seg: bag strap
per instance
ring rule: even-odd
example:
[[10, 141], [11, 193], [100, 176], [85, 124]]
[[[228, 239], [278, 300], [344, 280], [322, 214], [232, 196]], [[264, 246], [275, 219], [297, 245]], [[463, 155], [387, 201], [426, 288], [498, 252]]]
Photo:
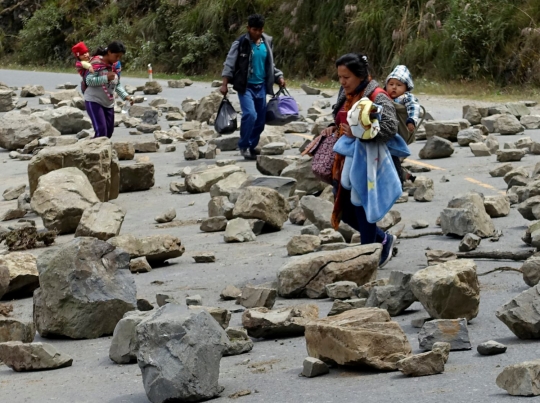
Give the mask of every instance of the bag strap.
[[291, 96], [289, 92], [286, 88], [287, 87], [280, 87], [279, 91], [276, 93], [275, 97], [279, 97], [282, 94], [284, 94], [288, 96]]
[[375, 99], [379, 94], [383, 94], [386, 95], [391, 101], [391, 98], [387, 92], [383, 89], [379, 87], [376, 87], [370, 96], [369, 99], [373, 102], [375, 103]]

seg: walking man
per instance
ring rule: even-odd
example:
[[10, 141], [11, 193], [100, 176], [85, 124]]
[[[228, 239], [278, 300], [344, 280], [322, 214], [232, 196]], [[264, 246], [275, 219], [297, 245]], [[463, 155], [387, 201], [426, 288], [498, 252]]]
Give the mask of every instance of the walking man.
[[265, 18], [257, 13], [248, 17], [247, 33], [241, 36], [234, 41], [227, 56], [222, 74], [223, 81], [220, 91], [224, 96], [228, 93], [228, 84], [232, 82], [234, 90], [238, 91], [242, 114], [239, 147], [241, 155], [246, 159], [254, 161], [257, 157], [256, 148], [265, 125], [266, 105], [266, 94], [274, 95], [273, 86], [275, 82], [284, 88], [285, 82], [282, 72], [275, 67], [272, 49], [272, 38], [264, 33]]

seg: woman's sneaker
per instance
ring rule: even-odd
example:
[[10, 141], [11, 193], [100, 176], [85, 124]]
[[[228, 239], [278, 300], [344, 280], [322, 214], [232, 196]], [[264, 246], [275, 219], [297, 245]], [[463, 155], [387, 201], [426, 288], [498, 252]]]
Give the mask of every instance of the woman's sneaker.
[[257, 158], [256, 156], [251, 153], [249, 149], [240, 149], [240, 155], [244, 157], [244, 159], [249, 160], [256, 160]]
[[380, 268], [384, 267], [392, 258], [393, 256], [393, 248], [396, 238], [396, 237], [386, 232], [386, 236], [383, 245], [380, 262], [379, 267]]

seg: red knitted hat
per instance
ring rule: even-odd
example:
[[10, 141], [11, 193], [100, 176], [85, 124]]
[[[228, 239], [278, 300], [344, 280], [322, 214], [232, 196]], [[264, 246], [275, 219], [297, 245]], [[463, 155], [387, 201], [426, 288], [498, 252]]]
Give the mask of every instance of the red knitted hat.
[[85, 42], [80, 42], [78, 43], [72, 47], [72, 51], [75, 56], [79, 57], [79, 56], [89, 52], [89, 50], [85, 44], [83, 43]]

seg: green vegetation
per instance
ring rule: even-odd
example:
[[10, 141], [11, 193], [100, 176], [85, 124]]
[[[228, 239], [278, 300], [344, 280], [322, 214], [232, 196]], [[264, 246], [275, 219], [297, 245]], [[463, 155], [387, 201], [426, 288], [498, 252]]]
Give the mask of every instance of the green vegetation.
[[124, 60], [127, 71], [142, 71], [149, 62], [153, 64], [154, 72], [204, 75], [218, 75], [231, 41], [245, 31], [245, 20], [250, 13], [259, 12], [267, 17], [266, 31], [275, 37], [276, 62], [289, 76], [327, 80], [335, 74], [333, 63], [339, 55], [353, 50], [367, 53], [376, 74], [385, 74], [398, 63], [408, 64], [414, 75], [439, 80], [486, 80], [501, 86], [512, 84], [540, 86], [540, 29], [536, 27], [540, 18], [540, 2], [535, 0], [359, 0], [95, 0], [82, 2], [73, 0], [45, 0], [18, 33], [0, 32], [0, 55], [24, 64], [71, 66], [70, 46], [83, 39], [92, 50], [117, 38], [127, 44], [128, 52]]

